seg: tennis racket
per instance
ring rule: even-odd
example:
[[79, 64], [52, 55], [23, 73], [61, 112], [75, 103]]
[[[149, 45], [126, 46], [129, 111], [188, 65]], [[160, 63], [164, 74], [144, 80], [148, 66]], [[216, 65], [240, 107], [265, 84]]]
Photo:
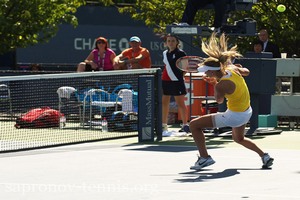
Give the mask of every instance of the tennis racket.
[[185, 72], [194, 73], [198, 72], [197, 68], [200, 67], [197, 65], [204, 62], [204, 58], [196, 56], [186, 56], [179, 58], [176, 62], [176, 67]]

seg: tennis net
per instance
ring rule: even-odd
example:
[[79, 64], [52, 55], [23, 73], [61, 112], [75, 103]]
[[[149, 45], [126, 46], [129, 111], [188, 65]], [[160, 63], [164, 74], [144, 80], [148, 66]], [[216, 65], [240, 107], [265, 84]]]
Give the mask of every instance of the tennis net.
[[126, 137], [133, 137], [138, 136], [140, 141], [145, 141], [157, 139], [161, 140], [161, 86], [160, 80], [161, 72], [159, 68], [154, 68], [150, 69], [128, 70], [121, 70], [97, 72], [50, 74], [14, 76], [6, 76], [0, 77], [0, 85], [2, 86], [0, 92], [0, 122], [1, 126], [0, 141], [0, 152], [7, 152], [87, 142]]

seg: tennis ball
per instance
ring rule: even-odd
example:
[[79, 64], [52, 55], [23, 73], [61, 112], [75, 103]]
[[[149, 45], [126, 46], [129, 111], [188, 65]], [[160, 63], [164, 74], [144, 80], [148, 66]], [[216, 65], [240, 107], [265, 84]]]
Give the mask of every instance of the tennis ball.
[[277, 10], [280, 12], [284, 12], [286, 9], [285, 5], [281, 4], [277, 6]]

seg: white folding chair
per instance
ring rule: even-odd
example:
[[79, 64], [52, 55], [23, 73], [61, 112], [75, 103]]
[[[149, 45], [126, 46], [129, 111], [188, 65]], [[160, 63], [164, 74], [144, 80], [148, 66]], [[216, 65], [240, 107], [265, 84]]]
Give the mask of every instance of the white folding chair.
[[92, 119], [93, 107], [98, 107], [100, 110], [101, 119], [103, 117], [103, 113], [105, 112], [107, 108], [113, 108], [113, 107], [117, 108], [117, 106], [121, 104], [121, 102], [115, 101], [110, 101], [110, 95], [107, 91], [100, 89], [91, 89], [86, 92], [83, 102], [83, 117], [82, 117], [85, 124], [85, 113], [86, 107], [89, 107], [89, 118], [88, 124], [89, 122], [89, 127], [92, 128]]
[[1, 84], [0, 87], [0, 102], [8, 102], [9, 106], [9, 114], [12, 121], [13, 116], [12, 107], [12, 103], [11, 94], [9, 86], [5, 84]]
[[74, 107], [78, 107], [79, 111], [79, 117], [80, 125], [82, 125], [83, 124], [81, 108], [83, 104], [79, 99], [77, 95], [76, 94], [77, 90], [73, 87], [65, 86], [63, 86], [58, 88], [57, 93], [59, 98], [59, 102], [58, 107], [60, 113], [62, 109], [62, 107], [67, 107], [69, 106]]

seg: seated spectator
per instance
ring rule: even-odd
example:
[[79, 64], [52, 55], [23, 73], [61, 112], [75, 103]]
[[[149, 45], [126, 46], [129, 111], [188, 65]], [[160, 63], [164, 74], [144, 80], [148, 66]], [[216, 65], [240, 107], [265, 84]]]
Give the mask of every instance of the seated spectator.
[[265, 29], [261, 29], [258, 34], [259, 40], [260, 40], [264, 43], [263, 46], [263, 52], [272, 52], [273, 56], [273, 58], [280, 58], [281, 56], [279, 49], [279, 47], [274, 43], [269, 40], [269, 35], [267, 30]]
[[114, 70], [113, 63], [113, 61], [116, 56], [115, 52], [111, 49], [108, 47], [108, 43], [106, 38], [102, 37], [98, 37], [96, 40], [95, 44], [95, 48], [93, 49], [85, 60], [84, 62], [79, 63], [78, 67], [77, 68], [77, 72], [94, 71], [103, 71]]
[[130, 48], [126, 49], [119, 54], [119, 55], [115, 57], [114, 61], [114, 65], [116, 69], [124, 70], [125, 69], [134, 69], [151, 68], [151, 59], [149, 51], [145, 48], [141, 46], [141, 41], [139, 37], [135, 36], [134, 36], [129, 39]]
[[39, 64], [31, 64], [30, 66], [30, 70], [33, 71], [41, 71], [42, 70], [42, 66]]
[[253, 42], [253, 51], [256, 53], [261, 53], [263, 50], [264, 43], [262, 41], [258, 40], [257, 40]]

